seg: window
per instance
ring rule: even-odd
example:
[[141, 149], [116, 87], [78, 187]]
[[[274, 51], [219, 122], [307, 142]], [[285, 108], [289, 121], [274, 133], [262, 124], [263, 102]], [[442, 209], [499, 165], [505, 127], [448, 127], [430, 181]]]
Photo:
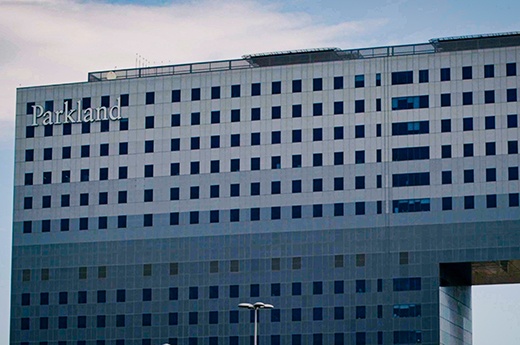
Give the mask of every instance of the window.
[[392, 135], [396, 136], [401, 135], [412, 135], [429, 133], [429, 121], [417, 121], [415, 122], [398, 122], [392, 124]]
[[361, 164], [365, 163], [365, 151], [355, 151], [355, 164]]
[[260, 145], [260, 133], [258, 132], [256, 133], [251, 133], [251, 145], [253, 146]]
[[47, 196], [42, 196], [42, 208], [50, 208], [51, 206], [51, 196], [49, 195]]
[[[240, 196], [240, 185], [238, 184], [231, 184], [230, 187], [230, 196], [232, 197], [236, 197]], [[197, 200], [198, 198], [198, 192], [197, 194]]]
[[382, 108], [381, 103], [381, 98], [377, 98], [376, 101], [376, 111], [379, 111], [377, 112], [381, 111]]
[[295, 322], [302, 321], [301, 314], [302, 316], [302, 310], [299, 308], [293, 308], [292, 311], [292, 321]]
[[342, 89], [343, 89], [344, 85], [344, 83], [343, 76], [336, 76], [338, 77], [334, 77], [333, 82], [333, 87], [335, 90]]
[[507, 89], [507, 102], [517, 102], [517, 89]]
[[486, 116], [485, 119], [485, 129], [488, 130], [495, 129], [495, 116]]
[[281, 131], [273, 131], [271, 134], [271, 143], [274, 144], [280, 144], [281, 142]]
[[257, 121], [261, 119], [261, 113], [260, 108], [252, 108], [251, 111], [251, 120], [253, 121]]
[[365, 202], [356, 202], [355, 205], [355, 215], [365, 215]]
[[219, 190], [219, 185], [211, 185], [210, 188], [210, 198], [219, 198], [220, 195]]
[[355, 179], [355, 189], [365, 189], [365, 176], [356, 176]]
[[193, 112], [195, 113], [191, 113], [191, 125], [200, 125], [200, 112]]
[[363, 113], [365, 110], [365, 101], [363, 100], [355, 100], [355, 113]]
[[485, 103], [488, 104], [495, 103], [495, 91], [493, 90], [486, 90], [484, 95], [485, 97]]
[[293, 80], [292, 83], [292, 91], [293, 93], [297, 93], [302, 92], [302, 80]]
[[281, 81], [273, 81], [272, 84], [272, 94], [281, 94]]
[[211, 114], [211, 124], [216, 124], [220, 123], [220, 111], [212, 111]]
[[31, 126], [27, 126], [26, 129], [26, 138], [34, 138], [34, 132], [35, 134], [34, 129], [36, 127]]
[[251, 88], [251, 96], [257, 96], [261, 95], [261, 84], [259, 83], [252, 83]]
[[412, 84], [413, 82], [413, 71], [404, 71], [402, 72], [393, 72], [392, 75], [392, 85]]
[[241, 95], [241, 86], [237, 84], [238, 85], [232, 85], [231, 88], [231, 97], [233, 98], [240, 97]]
[[441, 178], [442, 184], [451, 184], [452, 182], [452, 171], [442, 171], [442, 175]]
[[486, 182], [496, 182], [496, 168], [487, 168], [486, 171]]
[[281, 194], [281, 182], [279, 181], [272, 181], [271, 184], [271, 194]]
[[507, 63], [506, 66], [506, 76], [516, 76], [517, 74], [516, 63]]
[[519, 168], [517, 167], [509, 167], [508, 170], [508, 179], [509, 181], [518, 180], [519, 178]]
[[462, 78], [463, 80], [467, 80], [472, 79], [472, 66], [465, 66], [463, 67], [462, 68]]
[[251, 160], [251, 170], [253, 171], [260, 170], [260, 158], [258, 157], [252, 157]]
[[473, 93], [471, 92], [463, 92], [462, 97], [463, 95], [462, 99], [463, 105], [472, 105], [473, 103]]
[[180, 163], [171, 163], [170, 168], [170, 176], [175, 176], [179, 175], [180, 171]]
[[87, 193], [83, 193], [81, 194], [80, 195], [80, 206], [87, 206], [89, 203], [89, 194]]
[[443, 197], [442, 200], [442, 210], [452, 210], [452, 197]]
[[191, 211], [190, 214], [190, 224], [198, 224], [199, 222], [199, 212], [197, 211]]
[[302, 191], [302, 181], [300, 180], [293, 180], [292, 183], [292, 193], [301, 193]]
[[449, 81], [451, 79], [450, 76], [450, 68], [441, 68], [440, 73], [440, 81]]
[[401, 200], [393, 200], [392, 206], [393, 210], [393, 213], [399, 213], [422, 212], [426, 212], [430, 211], [430, 199], [405, 199]]
[[108, 218], [106, 216], [102, 216], [98, 218], [98, 229], [107, 229], [108, 227]]
[[365, 136], [365, 130], [364, 125], [356, 125], [355, 128], [355, 138], [364, 138]]
[[451, 145], [442, 145], [441, 148], [441, 158], [451, 158], [452, 156], [451, 149]]
[[172, 114], [171, 117], [171, 127], [179, 127], [181, 124], [181, 119], [180, 114]]
[[355, 88], [363, 88], [365, 80], [364, 75], [355, 75]]
[[[231, 112], [231, 122], [240, 122], [240, 109], [232, 109]], [[199, 123], [200, 125], [200, 122]]]
[[463, 156], [466, 157], [473, 157], [474, 153], [474, 145], [471, 143], [466, 143], [468, 144], [463, 144]]
[[520, 203], [519, 202], [519, 193], [510, 193], [509, 196], [509, 207], [519, 207]]
[[[44, 160], [52, 160], [52, 148], [44, 148]], [[84, 151], [84, 147], [86, 147], [88, 150], [89, 148], [88, 144], [87, 146], [83, 146], [81, 148], [81, 156], [84, 157], [85, 157], [83, 153]], [[89, 151], [87, 150], [86, 152], [88, 153]], [[88, 156], [89, 155], [85, 156], [88, 157]], [[32, 160], [33, 159], [29, 160], [32, 161]]]
[[344, 156], [343, 152], [334, 152], [334, 165], [343, 165], [344, 161]]
[[45, 125], [44, 128], [44, 135], [45, 137], [49, 137], [53, 135], [53, 126], [51, 125]]
[[144, 177], [147, 178], [153, 177], [154, 173], [154, 166], [152, 165], [145, 165], [144, 168]]
[[313, 81], [313, 91], [322, 91], [323, 89], [323, 82], [322, 78], [314, 78]]
[[144, 148], [144, 152], [147, 153], [153, 153], [154, 151], [154, 141], [152, 140], [146, 140], [145, 143]]
[[344, 127], [334, 127], [334, 140], [339, 140], [344, 139]]
[[451, 106], [451, 94], [447, 93], [449, 94], [441, 94], [441, 107], [447, 107]]
[[26, 162], [30, 162], [34, 161], [34, 150], [32, 149], [27, 149], [25, 152], [25, 160]]
[[181, 90], [177, 89], [178, 90], [172, 90], [171, 101], [173, 103], [181, 102]]
[[474, 183], [474, 170], [470, 169], [466, 169], [468, 170], [464, 170], [464, 183]]
[[274, 156], [272, 157], [271, 158], [271, 169], [281, 169], [281, 156]]
[[484, 68], [484, 77], [487, 78], [493, 78], [494, 76], [494, 65], [485, 65]]
[[69, 231], [70, 227], [70, 219], [61, 219], [60, 222], [60, 231]]
[[411, 278], [394, 278], [393, 281], [393, 291], [399, 292], [402, 291], [420, 291], [421, 289], [421, 278], [419, 277], [415, 277]]
[[508, 141], [508, 154], [518, 154], [518, 141]]
[[357, 280], [355, 281], [356, 289], [356, 293], [365, 293], [367, 291], [366, 286], [366, 281], [364, 280]]
[[418, 109], [429, 108], [429, 95], [422, 95], [418, 96], [398, 97], [392, 98], [392, 110], [399, 110]]
[[486, 156], [492, 156], [496, 155], [496, 143], [494, 142], [487, 142], [485, 148], [486, 152]]
[[282, 107], [278, 106], [274, 106], [276, 107], [271, 107], [271, 118], [274, 119], [280, 119], [282, 116]]
[[313, 106], [313, 116], [322, 116], [323, 114], [323, 104], [321, 103], [314, 103]]
[[[43, 184], [51, 184], [52, 182], [52, 172], [43, 172], [43, 176], [42, 181]], [[32, 178], [31, 180], [31, 185], [32, 183]]]
[[211, 99], [220, 99], [220, 86], [215, 86], [211, 88]]
[[313, 166], [315, 167], [322, 166], [323, 164], [323, 155], [320, 153], [314, 153], [313, 156]]
[[394, 174], [392, 175], [393, 187], [421, 186], [430, 184], [430, 176], [429, 172], [424, 172], [422, 173], [412, 173]]
[[277, 220], [281, 219], [281, 207], [277, 206], [273, 206], [275, 207], [271, 207], [271, 219], [273, 220]]
[[191, 162], [190, 165], [190, 174], [195, 175], [200, 173], [200, 162]]
[[129, 95], [127, 94], [121, 94], [120, 97], [120, 103], [122, 107], [124, 107], [129, 106]]
[[313, 131], [313, 141], [322, 141], [323, 139], [323, 129], [321, 128], [314, 128]]
[[201, 98], [201, 89], [199, 88], [192, 88], [191, 93], [191, 100], [194, 101], [199, 101]]
[[24, 209], [32, 209], [32, 197], [25, 197], [24, 200]]
[[301, 295], [301, 287], [302, 287], [301, 283], [292, 283], [292, 294], [293, 296], [297, 296]]
[[428, 83], [429, 81], [429, 71], [427, 70], [419, 70], [419, 83]]
[[154, 116], [146, 116], [145, 119], [145, 129], [153, 129], [154, 127]]
[[343, 101], [337, 101], [333, 104], [334, 107], [333, 112], [334, 110], [334, 115], [344, 114], [344, 105]]
[[334, 190], [337, 191], [344, 190], [344, 181], [343, 177], [337, 177], [335, 178], [334, 179]]
[[25, 173], [24, 181], [24, 185], [33, 185], [33, 173]]
[[292, 116], [293, 118], [297, 118], [302, 117], [302, 105], [300, 104], [294, 104], [296, 105], [292, 105]]
[[376, 87], [379, 86], [381, 86], [381, 73], [376, 73], [375, 80]]
[[441, 131], [442, 133], [451, 132], [451, 119], [445, 119], [441, 120]]
[[356, 319], [365, 319], [366, 317], [366, 307], [364, 306], [356, 306]]
[[260, 293], [260, 288], [259, 284], [251, 284], [250, 287], [250, 297], [259, 297]]
[[155, 93], [153, 92], [146, 92], [145, 100], [145, 104], [148, 105], [154, 104], [155, 102]]

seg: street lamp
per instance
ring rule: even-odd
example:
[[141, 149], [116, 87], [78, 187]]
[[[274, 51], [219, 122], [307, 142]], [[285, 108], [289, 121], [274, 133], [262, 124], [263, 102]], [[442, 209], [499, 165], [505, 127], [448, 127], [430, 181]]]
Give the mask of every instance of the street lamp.
[[253, 304], [249, 303], [240, 303], [237, 307], [244, 308], [254, 310], [254, 345], [258, 345], [258, 333], [257, 329], [259, 327], [257, 326], [258, 320], [258, 310], [261, 309], [272, 309], [273, 305], [270, 304], [266, 304], [262, 302], [257, 302]]

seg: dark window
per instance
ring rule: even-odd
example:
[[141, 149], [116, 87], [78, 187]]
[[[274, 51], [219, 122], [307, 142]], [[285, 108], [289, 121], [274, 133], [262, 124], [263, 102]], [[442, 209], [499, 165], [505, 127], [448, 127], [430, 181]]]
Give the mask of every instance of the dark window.
[[417, 291], [421, 290], [421, 278], [417, 278], [416, 277], [412, 278], [394, 278], [393, 281], [393, 291], [399, 292], [402, 291]]
[[518, 154], [518, 141], [508, 141], [508, 154]]
[[128, 176], [128, 167], [119, 167], [118, 172], [118, 178], [121, 179], [126, 179]]
[[355, 151], [355, 164], [361, 164], [365, 163], [365, 151]]
[[343, 152], [334, 152], [334, 165], [343, 165], [344, 161], [344, 156]]
[[271, 218], [272, 220], [276, 220], [281, 219], [281, 207], [277, 206], [273, 206], [275, 207], [271, 207]]
[[81, 157], [84, 158], [90, 157], [90, 145], [82, 145], [81, 148]]
[[145, 104], [150, 105], [155, 103], [155, 93], [153, 92], [146, 92], [145, 100]]
[[211, 99], [220, 99], [220, 86], [215, 86], [211, 88]]
[[301, 104], [294, 104], [296, 105], [292, 105], [292, 117], [295, 118], [302, 117], [302, 108]]
[[375, 80], [376, 86], [381, 86], [381, 73], [376, 73]]
[[470, 169], [466, 170], [464, 170], [464, 183], [474, 183], [474, 170]]
[[366, 307], [364, 306], [356, 306], [356, 319], [365, 319], [366, 317]]
[[496, 168], [487, 168], [486, 171], [486, 182], [495, 182], [496, 180]]
[[451, 145], [442, 145], [441, 148], [441, 158], [451, 158], [452, 156], [451, 149]]
[[200, 149], [200, 137], [192, 137], [190, 141], [190, 146], [191, 150], [196, 150]]
[[172, 114], [171, 117], [171, 127], [177, 127], [181, 125], [181, 119], [180, 114]]
[[27, 149], [25, 152], [25, 161], [28, 162], [34, 161], [34, 150], [32, 149]]
[[72, 129], [72, 124], [70, 123], [66, 123], [64, 124], [63, 125], [63, 135], [71, 135]]
[[70, 219], [61, 219], [60, 222], [60, 231], [69, 231], [70, 227]]
[[519, 207], [519, 193], [510, 193], [509, 196], [509, 207]]
[[321, 103], [314, 103], [313, 106], [313, 116], [322, 116], [323, 114], [323, 104]]
[[251, 146], [260, 145], [260, 133], [251, 133]]
[[364, 215], [365, 213], [365, 202], [356, 202], [355, 205], [355, 215]]
[[442, 210], [452, 210], [452, 198], [450, 197], [443, 197], [442, 200]]
[[[25, 176], [24, 181], [24, 185], [33, 185], [33, 173], [26, 173]], [[63, 177], [63, 173], [62, 171], [62, 175]]]
[[[52, 148], [45, 148], [44, 151], [44, 160], [52, 160]], [[82, 157], [84, 157], [83, 154], [83, 149], [85, 146], [82, 146], [81, 149], [82, 153]], [[85, 147], [89, 148], [89, 146], [87, 146]], [[32, 159], [31, 160], [32, 162]]]
[[281, 117], [281, 107], [279, 106], [273, 106], [272, 109], [272, 119], [280, 119]]
[[446, 132], [451, 132], [451, 119], [444, 119], [442, 120], [441, 121], [441, 132], [445, 133]]
[[319, 204], [320, 205], [313, 205], [313, 217], [315, 218], [319, 218], [323, 216], [323, 205]]
[[334, 105], [334, 109], [333, 110], [335, 115], [342, 114], [344, 113], [344, 105], [343, 101], [335, 101], [333, 107]]
[[153, 153], [154, 151], [154, 141], [152, 140], [146, 140], [144, 144], [144, 152], [147, 153]]
[[118, 203], [122, 204], [127, 203], [127, 191], [119, 191], [118, 194]]
[[281, 92], [281, 81], [273, 81], [272, 84], [272, 94], [280, 94]]
[[394, 174], [392, 175], [393, 187], [400, 187], [415, 186], [430, 185], [430, 175], [427, 171], [423, 173], [412, 173]]
[[302, 291], [302, 283], [292, 283], [292, 294], [293, 296], [297, 296], [301, 295]]
[[339, 140], [344, 139], [344, 127], [334, 127], [334, 140]]
[[251, 111], [251, 120], [253, 121], [257, 121], [261, 119], [261, 113], [260, 108], [252, 108]]
[[[232, 110], [231, 111], [231, 122], [240, 122], [240, 109], [234, 109]], [[200, 125], [200, 122], [199, 123]]]
[[323, 82], [322, 78], [314, 78], [313, 81], [313, 91], [322, 91], [323, 89]]
[[428, 83], [429, 81], [429, 71], [427, 70], [419, 70], [419, 83]]
[[392, 110], [399, 110], [416, 109], [429, 108], [429, 95], [423, 95], [421, 96], [398, 97], [392, 98]]
[[[219, 148], [220, 146], [220, 136], [218, 135], [212, 135], [210, 139], [210, 147], [213, 148]], [[181, 139], [175, 139], [179, 141]], [[179, 146], [181, 145], [179, 144], [178, 144]]]
[[363, 113], [365, 110], [365, 101], [363, 100], [355, 100], [355, 113]]
[[344, 188], [344, 181], [343, 177], [335, 177], [334, 180], [334, 190], [336, 191], [343, 190]]
[[452, 182], [452, 171], [442, 171], [442, 184], [451, 184]]
[[292, 321], [295, 322], [302, 321], [302, 316], [301, 318], [302, 312], [301, 308], [293, 308], [292, 311]]
[[26, 138], [34, 138], [34, 132], [35, 134], [34, 128], [36, 127], [31, 126], [27, 126], [26, 129]]
[[466, 143], [468, 144], [463, 144], [463, 156], [466, 157], [473, 157], [474, 153], [474, 145], [471, 143]]
[[53, 136], [53, 126], [51, 125], [47, 125], [45, 126], [44, 127], [44, 136], [46, 137]]
[[199, 222], [199, 212], [197, 211], [191, 211], [190, 214], [190, 224], [198, 224]]
[[200, 162], [191, 162], [190, 165], [190, 174], [195, 175], [200, 173]]
[[177, 90], [172, 90], [171, 101], [173, 103], [177, 102], [181, 102], [181, 90]]
[[343, 76], [336, 76], [338, 77], [334, 77], [333, 82], [333, 87], [335, 90], [339, 89], [343, 89], [344, 85], [344, 83]]
[[50, 208], [51, 206], [51, 196], [49, 195], [47, 196], [42, 196], [42, 208]]
[[512, 181], [513, 180], [518, 180], [519, 178], [519, 168], [517, 167], [509, 167], [508, 170], [508, 180]]
[[472, 79], [472, 66], [466, 66], [462, 67], [462, 79], [465, 80]]
[[180, 171], [180, 163], [171, 163], [170, 168], [170, 176], [175, 176], [179, 175]]
[[83, 193], [81, 194], [80, 195], [80, 206], [87, 206], [89, 203], [89, 194], [87, 193]]
[[516, 64], [517, 63], [507, 63], [506, 66], [506, 76], [515, 76], [517, 75]]
[[301, 129], [297, 129], [292, 131], [292, 142], [294, 143], [303, 141], [302, 140], [302, 131]]
[[119, 216], [118, 217], [118, 228], [126, 228], [127, 224], [127, 217], [125, 215], [121, 215]]
[[495, 129], [495, 116], [486, 116], [485, 119], [485, 128], [486, 130]]
[[487, 142], [485, 148], [486, 152], [486, 156], [491, 156], [496, 155], [496, 143], [494, 142]]
[[462, 97], [463, 106], [464, 105], [472, 105], [473, 103], [473, 93], [471, 92], [463, 92]]
[[450, 76], [450, 68], [441, 68], [440, 73], [440, 81], [449, 81], [451, 79]]
[[486, 198], [486, 207], [489, 208], [496, 208], [497, 206], [497, 195], [487, 195]]
[[355, 189], [365, 189], [365, 176], [356, 176], [355, 179]]
[[145, 165], [144, 168], [144, 177], [147, 178], [153, 177], [154, 173], [154, 166], [152, 165]]
[[494, 65], [485, 65], [484, 68], [484, 77], [487, 78], [493, 78], [494, 76]]
[[25, 197], [24, 200], [24, 209], [32, 209], [32, 199], [33, 201], [32, 197]]
[[272, 157], [271, 158], [271, 169], [281, 169], [281, 156], [274, 156]]
[[315, 167], [322, 166], [323, 164], [323, 155], [320, 153], [314, 153], [313, 156], [313, 166]]
[[378, 112], [382, 110], [381, 99], [382, 98], [377, 98], [376, 101], [376, 111], [378, 111]]
[[313, 131], [313, 141], [322, 141], [323, 139], [323, 129], [321, 128], [314, 128]]
[[292, 193], [301, 193], [302, 191], [302, 181], [300, 180], [293, 180], [292, 183]]
[[260, 285], [258, 284], [251, 284], [250, 287], [250, 297], [259, 297], [260, 293]]
[[364, 87], [364, 84], [365, 80], [364, 75], [355, 75], [355, 88], [360, 88]]
[[292, 91], [293, 93], [302, 92], [302, 80], [293, 80], [292, 83]]
[[102, 216], [98, 218], [98, 228], [101, 229], [107, 229], [108, 227], [108, 218], [106, 216]]
[[392, 124], [392, 135], [409, 135], [422, 134], [429, 133], [429, 121], [417, 121], [415, 122], [398, 122]]
[[251, 88], [251, 96], [257, 96], [261, 95], [261, 84], [259, 83], [252, 83]]
[[239, 85], [232, 85], [231, 88], [231, 97], [233, 98], [240, 97], [241, 95], [241, 86]]
[[447, 93], [449, 94], [441, 94], [441, 107], [447, 107], [451, 106], [451, 94]]
[[129, 95], [127, 94], [121, 94], [120, 97], [120, 105], [123, 107], [129, 106]]
[[402, 72], [393, 72], [392, 75], [392, 85], [412, 84], [413, 82], [413, 71], [404, 71]]
[[190, 189], [190, 199], [199, 199], [199, 187], [197, 186], [191, 186]]
[[220, 123], [220, 111], [212, 111], [211, 114], [211, 122], [212, 124], [216, 124]]
[[272, 181], [271, 184], [271, 194], [280, 194], [281, 192], [281, 182], [279, 181]]
[[335, 203], [334, 206], [334, 216], [343, 216], [344, 214], [344, 204], [342, 203]]
[[355, 128], [355, 138], [364, 138], [365, 136], [365, 130], [364, 125], [356, 125]]
[[517, 89], [507, 89], [507, 102], [517, 102]]
[[153, 129], [154, 127], [154, 116], [146, 116], [145, 119], [145, 129]]
[[260, 170], [260, 158], [258, 157], [254, 157], [252, 158], [251, 159], [251, 170], [253, 171]]
[[486, 90], [485, 93], [485, 103], [488, 104], [495, 103], [495, 91], [493, 90]]
[[429, 159], [429, 147], [407, 147], [405, 148], [398, 148], [392, 149], [392, 161], [397, 161], [418, 160]]
[[62, 194], [61, 197], [61, 207], [69, 207], [70, 205], [70, 195], [68, 194]]
[[393, 210], [393, 213], [399, 213], [422, 212], [426, 212], [430, 211], [430, 199], [404, 199], [400, 200], [393, 200], [392, 206]]

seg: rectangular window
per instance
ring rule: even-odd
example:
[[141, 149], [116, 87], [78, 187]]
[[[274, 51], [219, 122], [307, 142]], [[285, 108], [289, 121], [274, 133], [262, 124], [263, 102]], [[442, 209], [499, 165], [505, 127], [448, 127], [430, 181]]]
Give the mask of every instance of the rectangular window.
[[496, 208], [497, 206], [497, 195], [495, 194], [493, 195], [486, 195], [486, 207], [489, 208]]
[[462, 97], [462, 101], [463, 105], [472, 105], [473, 103], [473, 93], [471, 92], [463, 92]]
[[381, 73], [376, 73], [375, 78], [375, 83], [376, 87], [381, 86]]
[[466, 157], [473, 157], [474, 153], [474, 145], [471, 143], [466, 143], [468, 144], [463, 144], [463, 156]]
[[444, 184], [451, 184], [452, 182], [452, 171], [442, 171], [441, 180], [443, 185]]
[[451, 132], [451, 119], [445, 119], [441, 120], [441, 132], [444, 133]]
[[510, 193], [509, 196], [509, 207], [519, 207], [520, 203], [519, 202], [519, 193]]
[[429, 95], [422, 95], [420, 96], [416, 96], [398, 97], [392, 98], [392, 110], [401, 110], [416, 109], [429, 108]]
[[518, 154], [518, 141], [514, 140], [516, 141], [508, 141], [508, 154]]
[[495, 91], [493, 90], [486, 90], [484, 95], [485, 97], [485, 104], [490, 104], [495, 103]]
[[172, 90], [171, 98], [171, 102], [174, 103], [181, 102], [181, 90], [177, 89], [178, 90]]
[[424, 134], [429, 133], [429, 121], [418, 121], [414, 122], [398, 122], [392, 124], [392, 135], [396, 136], [403, 135], [407, 135]]
[[517, 89], [507, 89], [507, 102], [517, 102]]
[[302, 117], [302, 105], [300, 104], [296, 104], [292, 105], [292, 116], [293, 118], [297, 118]]
[[485, 129], [488, 130], [495, 129], [495, 116], [486, 116], [485, 119]]
[[464, 209], [474, 209], [474, 196], [465, 196], [464, 199]]
[[365, 134], [364, 125], [356, 125], [355, 128], [355, 138], [364, 138], [365, 136]]
[[429, 71], [427, 70], [419, 70], [419, 83], [428, 83], [429, 81]]
[[333, 105], [334, 109], [333, 110], [335, 115], [343, 114], [344, 112], [344, 105], [343, 101], [335, 101]]
[[259, 83], [252, 83], [251, 88], [251, 96], [257, 96], [261, 95], [261, 84]]
[[180, 114], [172, 114], [171, 117], [171, 127], [179, 127], [181, 124], [181, 119]]
[[281, 117], [281, 107], [279, 106], [273, 106], [272, 109], [272, 119], [280, 119]]
[[487, 78], [493, 78], [494, 76], [494, 65], [490, 64], [492, 65], [484, 65], [484, 77]]
[[273, 81], [272, 84], [272, 94], [281, 94], [281, 81]]
[[440, 81], [450, 81], [450, 68], [441, 68], [440, 71]]
[[294, 93], [298, 93], [302, 92], [302, 80], [293, 80], [292, 83], [292, 92]]
[[314, 128], [313, 131], [313, 141], [322, 141], [323, 139], [323, 129], [321, 128]]
[[323, 82], [322, 78], [314, 78], [313, 81], [313, 91], [322, 91], [323, 89]]
[[363, 75], [355, 75], [355, 88], [363, 88], [365, 84], [365, 76]]
[[516, 76], [517, 74], [517, 72], [516, 63], [507, 63], [506, 66], [506, 76]]
[[212, 87], [211, 88], [211, 99], [220, 99], [220, 86], [214, 86]]
[[463, 67], [462, 68], [462, 78], [463, 80], [467, 80], [472, 79], [472, 66], [465, 66]]
[[423, 172], [421, 173], [412, 173], [394, 174], [392, 175], [393, 187], [423, 186], [430, 184], [430, 176], [429, 172]]
[[355, 100], [355, 113], [363, 113], [365, 110], [365, 101], [363, 100]]
[[193, 112], [195, 113], [191, 113], [191, 125], [200, 125], [200, 112]]
[[393, 281], [393, 291], [397, 292], [406, 291], [420, 291], [421, 289], [421, 278], [419, 277], [415, 277], [411, 278], [394, 278]]
[[451, 145], [442, 145], [441, 148], [441, 158], [445, 159], [446, 158], [451, 158], [452, 156], [452, 154]]
[[464, 170], [463, 174], [464, 178], [464, 183], [474, 183], [474, 170], [470, 169], [466, 169], [468, 170]]
[[313, 156], [313, 166], [315, 167], [322, 166], [323, 164], [323, 155], [320, 153], [314, 153]]
[[508, 170], [508, 179], [509, 181], [518, 180], [519, 178], [519, 168], [517, 167], [509, 167]]
[[364, 215], [365, 213], [365, 202], [356, 202], [355, 205], [355, 215]]
[[393, 72], [392, 75], [392, 85], [412, 84], [413, 82], [413, 71], [404, 71], [402, 72]]
[[485, 144], [485, 150], [486, 156], [492, 156], [496, 155], [496, 143], [494, 142], [489, 142]]
[[333, 82], [333, 86], [335, 90], [342, 89], [343, 89], [344, 85], [344, 83], [343, 76], [335, 76]]
[[399, 213], [422, 212], [426, 212], [430, 211], [430, 199], [405, 199], [401, 200], [393, 200], [392, 204], [393, 208], [393, 213]]
[[323, 104], [321, 103], [314, 103], [313, 106], [313, 116], [322, 116], [323, 114]]
[[396, 148], [392, 149], [392, 161], [421, 160], [429, 159], [429, 146], [423, 147], [414, 147]]
[[448, 94], [441, 94], [441, 107], [447, 107], [451, 106], [451, 94], [447, 93]]
[[448, 210], [452, 210], [452, 197], [443, 197], [442, 200], [442, 209], [443, 211]]

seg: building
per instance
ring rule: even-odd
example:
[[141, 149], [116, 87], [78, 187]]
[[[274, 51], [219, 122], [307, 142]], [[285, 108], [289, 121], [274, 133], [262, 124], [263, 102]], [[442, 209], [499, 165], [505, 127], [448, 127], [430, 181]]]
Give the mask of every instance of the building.
[[11, 345], [32, 345], [245, 345], [250, 343], [252, 328], [250, 312], [236, 308], [239, 303], [261, 301], [275, 305], [273, 310], [260, 312], [260, 343], [273, 345], [428, 344], [471, 344], [471, 284], [520, 282], [518, 111], [520, 32], [429, 40], [423, 44], [350, 50], [324, 49], [252, 55], [236, 60], [89, 73], [88, 82], [17, 89]]

